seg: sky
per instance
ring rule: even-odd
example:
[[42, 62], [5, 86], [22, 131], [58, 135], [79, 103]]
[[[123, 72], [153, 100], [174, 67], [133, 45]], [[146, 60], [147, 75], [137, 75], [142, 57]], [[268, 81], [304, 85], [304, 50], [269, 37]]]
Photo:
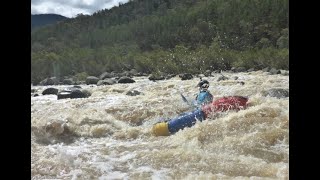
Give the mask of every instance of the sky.
[[31, 0], [31, 14], [58, 14], [67, 17], [71, 18], [77, 16], [75, 15], [83, 13], [81, 14], [91, 15], [95, 12], [99, 10], [105, 9], [109, 9], [115, 6], [118, 6], [120, 2], [121, 3], [125, 3], [129, 1], [130, 0]]

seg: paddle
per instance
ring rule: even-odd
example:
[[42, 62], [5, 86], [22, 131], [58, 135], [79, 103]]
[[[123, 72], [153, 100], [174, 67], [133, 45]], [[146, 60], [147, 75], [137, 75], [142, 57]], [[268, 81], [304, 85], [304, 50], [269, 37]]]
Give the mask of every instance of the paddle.
[[181, 96], [183, 101], [187, 103], [190, 107], [194, 108], [197, 107], [197, 106], [192, 103], [191, 104], [181, 92], [180, 94]]
[[180, 94], [181, 96], [183, 101], [187, 103], [189, 105], [190, 104], [183, 94], [181, 92]]

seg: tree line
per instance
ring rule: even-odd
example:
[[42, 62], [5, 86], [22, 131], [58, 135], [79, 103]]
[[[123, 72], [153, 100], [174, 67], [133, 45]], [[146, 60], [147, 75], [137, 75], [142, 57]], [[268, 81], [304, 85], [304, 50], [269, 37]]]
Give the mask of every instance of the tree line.
[[236, 66], [242, 66], [248, 68], [263, 68], [269, 66], [276, 68], [288, 69], [289, 53], [288, 0], [177, 0], [132, 0], [125, 4], [121, 4], [109, 10], [102, 10], [95, 12], [92, 16], [79, 14], [76, 18], [72, 18], [33, 31], [31, 35], [31, 82], [37, 82], [44, 78], [51, 76], [65, 76], [74, 73], [85, 73], [89, 75], [98, 75], [106, 71], [120, 71], [134, 69], [148, 73], [157, 72], [178, 73], [185, 72], [200, 73], [205, 70], [226, 69]]

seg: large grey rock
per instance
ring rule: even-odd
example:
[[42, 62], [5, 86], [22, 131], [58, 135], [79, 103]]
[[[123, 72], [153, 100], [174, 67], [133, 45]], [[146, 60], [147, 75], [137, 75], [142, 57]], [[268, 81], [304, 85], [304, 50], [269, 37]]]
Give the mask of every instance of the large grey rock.
[[55, 88], [49, 88], [45, 89], [42, 93], [42, 95], [49, 95], [50, 94], [57, 95], [59, 90]]
[[59, 92], [57, 96], [58, 96], [58, 99], [62, 99], [71, 98], [71, 99], [78, 98], [86, 98], [90, 96], [92, 94], [89, 91], [78, 88], [73, 88], [75, 87], [67, 89], [66, 89]]
[[86, 79], [86, 84], [88, 85], [93, 84], [97, 84], [97, 83], [99, 80], [100, 79], [94, 76], [88, 76]]
[[70, 85], [74, 84], [74, 82], [72, 78], [67, 78], [69, 79], [64, 79], [62, 83], [65, 85]]
[[132, 83], [136, 82], [132, 79], [128, 77], [124, 76], [125, 77], [121, 77], [118, 81], [118, 83]]

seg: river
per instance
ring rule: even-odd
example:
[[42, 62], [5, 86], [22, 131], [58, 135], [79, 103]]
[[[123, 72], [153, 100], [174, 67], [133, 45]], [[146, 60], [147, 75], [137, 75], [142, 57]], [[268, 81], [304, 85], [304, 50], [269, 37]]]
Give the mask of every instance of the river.
[[[42, 95], [31, 98], [31, 179], [97, 179], [101, 180], [118, 179], [151, 179], [155, 180], [174, 179], [288, 179], [289, 175], [289, 97], [281, 98], [267, 96], [262, 93], [269, 89], [276, 88], [289, 89], [289, 77], [279, 74], [270, 76], [267, 72], [255, 71], [254, 72], [224, 73], [229, 80], [217, 81], [219, 74], [214, 74], [214, 77], [205, 77], [210, 83], [209, 89], [214, 98], [237, 95], [249, 97], [250, 106], [246, 109], [237, 112], [233, 111], [225, 112], [213, 115], [205, 121], [196, 123], [194, 127], [186, 128], [170, 136], [154, 136], [151, 132], [153, 124], [162, 119], [173, 118], [184, 112], [193, 110], [181, 99], [180, 92], [191, 102], [198, 90], [195, 86], [199, 81], [199, 77], [183, 81], [177, 76], [171, 79], [153, 82], [146, 77], [132, 77], [137, 82], [129, 84], [118, 84], [101, 86], [89, 85], [81, 85], [83, 89], [89, 90], [92, 94], [89, 98], [73, 99], [63, 99], [57, 100], [57, 95]], [[31, 86], [38, 93], [49, 87], [54, 87], [60, 90], [72, 86], [60, 85], [58, 86]], [[139, 90], [140, 95], [132, 96], [126, 95], [126, 91]]]

